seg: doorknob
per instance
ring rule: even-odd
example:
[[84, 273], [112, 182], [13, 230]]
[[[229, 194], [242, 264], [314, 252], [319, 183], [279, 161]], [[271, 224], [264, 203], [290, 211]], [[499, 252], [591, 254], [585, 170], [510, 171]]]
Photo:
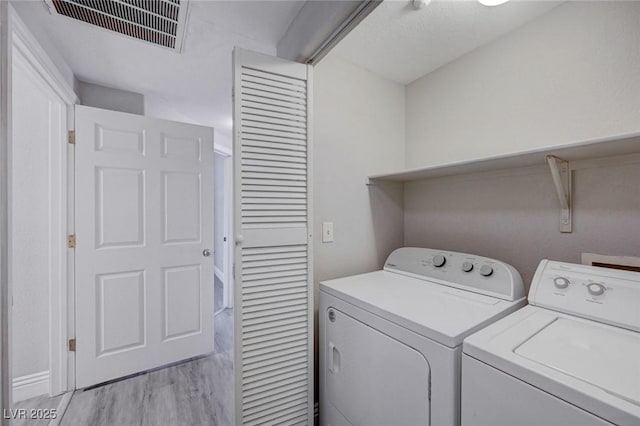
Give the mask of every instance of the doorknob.
[[212, 253], [210, 249], [204, 249], [202, 253], [204, 257], [208, 257], [211, 256]]

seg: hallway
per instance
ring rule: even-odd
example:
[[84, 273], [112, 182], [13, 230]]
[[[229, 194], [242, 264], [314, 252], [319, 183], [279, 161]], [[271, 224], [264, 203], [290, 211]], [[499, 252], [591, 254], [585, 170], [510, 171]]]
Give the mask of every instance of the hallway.
[[[224, 309], [215, 316], [215, 351], [211, 355], [153, 371], [88, 390], [79, 390], [74, 393], [64, 414], [57, 424], [73, 426], [78, 425], [104, 426], [109, 425], [213, 425], [228, 426], [232, 425], [233, 411], [233, 335], [232, 331], [233, 313], [232, 309]], [[63, 397], [59, 397], [25, 401], [16, 408], [55, 408]], [[17, 425], [47, 424], [45, 420], [38, 423], [31, 421], [24, 420], [13, 423]]]

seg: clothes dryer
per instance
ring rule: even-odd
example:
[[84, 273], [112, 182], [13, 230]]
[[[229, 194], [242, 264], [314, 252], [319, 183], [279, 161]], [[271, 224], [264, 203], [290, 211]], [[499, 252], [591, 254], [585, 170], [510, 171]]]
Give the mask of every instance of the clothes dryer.
[[463, 338], [525, 305], [524, 289], [521, 278], [516, 270], [504, 262], [475, 255], [420, 248], [401, 248], [393, 252], [386, 261], [384, 270], [323, 282], [320, 286], [319, 318], [320, 328], [320, 425], [335, 426], [353, 425], [372, 426], [410, 426], [427, 425], [452, 426], [460, 424], [460, 368]]

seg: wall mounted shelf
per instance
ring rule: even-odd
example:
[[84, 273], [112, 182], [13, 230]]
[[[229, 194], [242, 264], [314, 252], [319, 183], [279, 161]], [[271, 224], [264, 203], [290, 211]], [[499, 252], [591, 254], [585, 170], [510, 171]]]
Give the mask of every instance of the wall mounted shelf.
[[392, 173], [371, 175], [367, 178], [366, 185], [373, 185], [377, 182], [407, 182], [419, 180], [474, 173], [543, 165], [547, 162], [547, 156], [553, 156], [568, 162], [601, 158], [623, 156], [634, 154], [640, 154], [640, 132], [636, 134], [617, 136], [553, 147], [548, 147], [535, 150], [483, 158], [413, 169]]
[[560, 204], [560, 232], [567, 233], [572, 232], [572, 203], [571, 188], [572, 170], [614, 163], [618, 164], [627, 162], [640, 163], [640, 133], [587, 141], [571, 144], [497, 156], [413, 169], [394, 173], [372, 175], [367, 178], [366, 185], [375, 185], [379, 182], [396, 182], [400, 183], [459, 175], [537, 166], [548, 164]]

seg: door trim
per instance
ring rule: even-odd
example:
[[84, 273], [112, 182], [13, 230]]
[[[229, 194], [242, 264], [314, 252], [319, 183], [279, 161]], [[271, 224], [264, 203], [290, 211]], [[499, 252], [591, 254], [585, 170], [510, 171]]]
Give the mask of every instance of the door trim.
[[[49, 354], [50, 366], [49, 393], [55, 395], [74, 389], [74, 376], [66, 341], [73, 332], [73, 323], [68, 320], [74, 316], [73, 293], [74, 278], [73, 265], [73, 251], [60, 247], [60, 275], [58, 283], [50, 288], [51, 296], [49, 301], [50, 317], [49, 329], [50, 349]], [[12, 60], [13, 51], [18, 52], [27, 63], [43, 80], [67, 107], [67, 130], [73, 130], [73, 105], [80, 102], [72, 87], [20, 18], [11, 5], [8, 6], [8, 45], [10, 49], [6, 66], [2, 71], [7, 72], [8, 105], [11, 105], [11, 90], [10, 71], [13, 65]], [[61, 189], [61, 219], [57, 233], [64, 242], [68, 233], [73, 233], [73, 198], [68, 197], [72, 192], [74, 169], [73, 145], [65, 144], [60, 147], [61, 167], [59, 171], [62, 181], [66, 183]], [[4, 350], [10, 359], [11, 339]], [[7, 144], [11, 143], [11, 131], [9, 125], [7, 131]], [[11, 363], [8, 369], [11, 373]], [[3, 205], [3, 212], [7, 211]], [[8, 116], [7, 123], [11, 122]], [[9, 153], [9, 165], [11, 160]]]
[[[0, 2], [0, 138], [0, 408], [5, 409], [10, 408], [12, 397], [11, 381], [10, 334], [10, 325], [11, 321], [9, 300], [10, 296], [8, 269], [8, 193], [9, 185], [8, 180], [9, 172], [8, 149], [11, 139], [10, 123], [11, 115], [10, 109], [11, 97], [10, 79], [11, 49], [9, 26], [9, 2]], [[9, 426], [9, 420], [1, 416], [0, 424]]]
[[234, 287], [234, 258], [235, 254], [234, 233], [234, 204], [233, 193], [234, 189], [233, 182], [233, 149], [222, 145], [214, 145], [214, 152], [225, 157], [224, 166], [225, 191], [224, 202], [224, 232], [227, 238], [225, 249], [226, 253], [225, 271], [224, 275], [226, 282], [224, 283], [223, 308], [233, 308], [234, 295], [233, 291]]
[[[222, 146], [214, 146], [214, 153], [224, 158], [224, 205], [223, 234], [227, 237], [226, 245], [223, 246], [225, 251], [224, 255], [224, 272], [215, 267], [215, 274], [223, 283], [223, 308], [233, 308], [233, 261], [234, 251], [232, 243], [233, 237], [233, 156], [232, 152], [229, 148]], [[216, 256], [222, 255], [216, 252]]]
[[60, 71], [41, 46], [15, 11], [12, 6], [9, 6], [9, 15], [12, 46], [20, 50], [53, 90], [68, 104], [74, 104], [80, 100], [74, 91], [73, 87], [69, 84]]

